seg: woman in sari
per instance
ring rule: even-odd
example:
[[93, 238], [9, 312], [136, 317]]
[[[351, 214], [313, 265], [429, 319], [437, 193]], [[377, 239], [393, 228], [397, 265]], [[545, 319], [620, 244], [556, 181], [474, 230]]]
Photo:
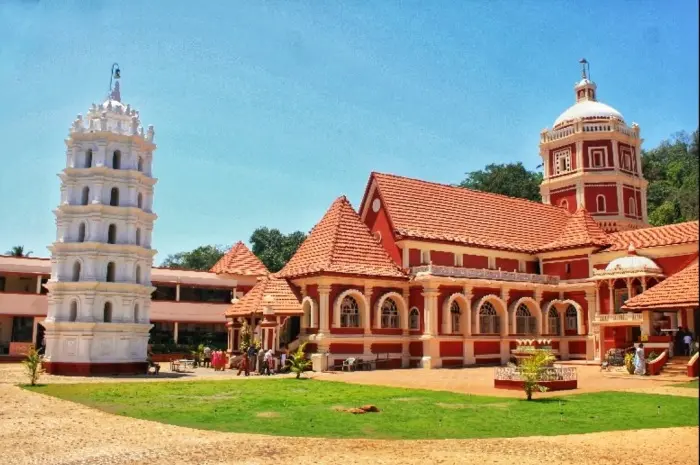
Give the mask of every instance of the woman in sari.
[[640, 343], [635, 351], [634, 362], [635, 369], [633, 374], [640, 375], [644, 375], [646, 371], [646, 363], [643, 343]]

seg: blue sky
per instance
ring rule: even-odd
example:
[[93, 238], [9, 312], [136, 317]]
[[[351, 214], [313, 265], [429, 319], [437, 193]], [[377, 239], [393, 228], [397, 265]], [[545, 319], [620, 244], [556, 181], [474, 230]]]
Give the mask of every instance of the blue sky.
[[310, 230], [337, 196], [345, 193], [357, 208], [370, 172], [375, 170], [448, 183], [460, 182], [466, 172], [494, 163], [521, 161], [532, 170], [539, 164], [538, 133], [573, 103], [573, 83], [580, 77], [579, 58], [587, 57], [600, 99], [621, 111], [628, 122], [638, 122], [648, 148], [679, 130], [694, 130], [698, 125], [698, 7], [696, 1], [574, 2], [553, 1], [319, 2], [149, 2], [6, 0], [0, 3], [0, 136], [2, 141], [0, 185], [0, 252], [22, 243], [39, 256], [48, 256], [47, 245], [56, 238], [53, 210], [60, 200], [57, 174], [65, 166], [65, 138], [73, 118], [106, 96], [112, 62], [119, 62], [122, 72], [122, 98], [140, 111], [143, 124], [155, 124], [157, 148], [154, 161], [156, 221], [153, 240], [157, 264], [168, 254], [206, 244], [228, 244], [247, 239], [257, 226], [276, 227], [285, 232]]

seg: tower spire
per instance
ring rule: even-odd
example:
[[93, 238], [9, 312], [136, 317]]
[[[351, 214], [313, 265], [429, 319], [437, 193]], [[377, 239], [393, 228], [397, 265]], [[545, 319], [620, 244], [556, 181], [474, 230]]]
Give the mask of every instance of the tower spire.
[[[579, 62], [582, 66], [582, 79], [586, 80], [586, 79], [590, 80], [590, 69], [589, 64], [585, 58], [582, 58]], [[588, 67], [588, 71], [587, 73], [587, 69]]]
[[118, 63], [113, 63], [111, 71], [110, 83], [108, 99], [121, 102], [119, 78], [120, 80], [120, 69]]

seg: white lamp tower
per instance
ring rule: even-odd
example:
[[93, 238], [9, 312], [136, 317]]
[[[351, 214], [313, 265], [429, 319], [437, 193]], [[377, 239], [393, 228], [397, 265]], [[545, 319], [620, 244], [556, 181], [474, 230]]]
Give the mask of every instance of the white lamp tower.
[[151, 265], [156, 251], [151, 248], [152, 229], [156, 216], [152, 211], [153, 192], [156, 179], [152, 177], [152, 157], [155, 149], [153, 125], [144, 132], [137, 111], [121, 102], [119, 66], [115, 63], [112, 67], [109, 95], [104, 103], [92, 105], [85, 119], [79, 114], [74, 122], [67, 140], [66, 167], [59, 175], [61, 182], [61, 198], [59, 207], [55, 210], [57, 229], [56, 241], [50, 246], [52, 267], [51, 278], [46, 285], [49, 292], [48, 316], [44, 322], [46, 343], [45, 368], [51, 374], [78, 375], [145, 373], [150, 324], [151, 284]]

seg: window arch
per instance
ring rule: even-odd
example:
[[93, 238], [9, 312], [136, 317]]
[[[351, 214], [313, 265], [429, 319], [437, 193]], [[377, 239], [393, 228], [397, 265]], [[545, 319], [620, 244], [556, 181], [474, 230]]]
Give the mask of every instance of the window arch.
[[137, 207], [139, 208], [143, 208], [143, 195], [142, 193], [138, 193], [137, 198]]
[[106, 302], [104, 306], [103, 315], [103, 321], [106, 323], [112, 322], [112, 316], [113, 311], [112, 310], [112, 306], [111, 302]]
[[72, 276], [72, 282], [76, 282], [80, 281], [81, 275], [81, 264], [79, 261], [75, 261], [73, 265]]
[[631, 216], [636, 216], [637, 214], [636, 202], [634, 198], [635, 197], [630, 197], [629, 200], [629, 212]]
[[566, 326], [565, 324], [566, 330], [571, 330], [578, 331], [578, 314], [577, 310], [573, 305], [569, 305], [566, 310], [565, 314]]
[[117, 228], [115, 224], [110, 224], [108, 228], [108, 235], [107, 242], [110, 244], [116, 244], [117, 232]]
[[107, 282], [115, 282], [115, 263], [113, 262], [109, 262], [107, 266], [106, 281]]
[[137, 170], [140, 172], [144, 171], [143, 170], [143, 159], [140, 155], [138, 158], [137, 165]]
[[561, 323], [559, 313], [552, 305], [548, 313], [548, 322], [549, 334], [556, 335], [561, 335]]
[[134, 307], [133, 315], [133, 319], [134, 323], [138, 323], [140, 320], [140, 310], [139, 305], [137, 302]]
[[340, 327], [355, 328], [360, 327], [359, 314], [359, 306], [355, 298], [351, 296], [345, 296], [342, 301], [340, 307]]
[[93, 153], [92, 149], [88, 149], [85, 153], [85, 163], [83, 167], [88, 168], [92, 167], [93, 159]]
[[121, 153], [118, 149], [113, 152], [112, 163], [112, 168], [115, 169], [120, 169], [121, 167]]
[[530, 311], [528, 307], [523, 302], [517, 307], [515, 316], [516, 330], [516, 334], [527, 334], [532, 335], [537, 333], [537, 324], [536, 317], [532, 316]]
[[135, 271], [135, 279], [137, 284], [141, 284], [141, 269], [140, 265], [137, 265]]
[[606, 212], [606, 200], [604, 195], [600, 194], [596, 196], [596, 202], [597, 212]]
[[455, 300], [453, 300], [450, 306], [450, 315], [452, 326], [452, 333], [460, 333], [460, 325], [461, 309], [458, 302]]
[[78, 304], [77, 301], [73, 300], [70, 305], [69, 316], [69, 321], [74, 323], [77, 319], [78, 308]]
[[568, 201], [566, 199], [563, 199], [559, 202], [559, 206], [564, 209], [568, 210]]
[[388, 328], [399, 329], [399, 314], [397, 306], [394, 300], [390, 298], [386, 298], [382, 304], [381, 311], [381, 328]]
[[110, 196], [110, 205], [113, 206], [119, 206], [119, 190], [116, 186], [111, 189]]
[[89, 187], [85, 186], [82, 190], [81, 201], [81, 205], [88, 205], [89, 199], [90, 191]]
[[141, 229], [139, 228], [136, 229], [135, 237], [135, 241], [136, 245], [141, 245]]
[[419, 330], [420, 328], [420, 314], [419, 310], [415, 307], [414, 307], [410, 310], [409, 317], [409, 329], [412, 330]]
[[86, 224], [82, 221], [79, 226], [78, 233], [78, 242], [84, 242], [86, 238]]
[[317, 327], [317, 322], [314, 313], [314, 302], [309, 296], [303, 299], [302, 307], [303, 315], [303, 323], [302, 327], [309, 328], [313, 328]]
[[487, 301], [482, 304], [479, 313], [479, 318], [480, 332], [483, 334], [500, 334], [500, 318], [493, 304]]

